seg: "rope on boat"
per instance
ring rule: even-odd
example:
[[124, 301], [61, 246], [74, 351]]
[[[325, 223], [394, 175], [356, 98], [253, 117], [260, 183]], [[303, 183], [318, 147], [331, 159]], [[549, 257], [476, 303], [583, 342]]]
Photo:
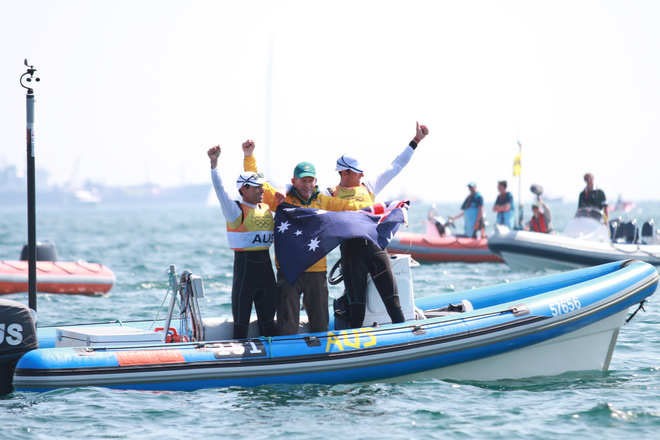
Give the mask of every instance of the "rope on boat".
[[[153, 320], [149, 326], [150, 330], [151, 329], [155, 328], [156, 323], [160, 318], [160, 314], [163, 307], [163, 306], [167, 300], [171, 291], [171, 289], [168, 284], [168, 287], [161, 303], [157, 309], [157, 311], [156, 315]], [[176, 292], [172, 292], [173, 295], [176, 295]]]
[[653, 258], [660, 258], [660, 255], [655, 254], [649, 251], [642, 249], [640, 244], [636, 242], [636, 249], [630, 250], [632, 251], [627, 251], [623, 249], [617, 247], [615, 243], [610, 243], [610, 245], [615, 251], [631, 255], [635, 253], [641, 253], [649, 256]]
[[641, 249], [640, 248], [640, 252], [645, 254], [651, 257], [656, 258], [660, 258], [660, 255], [655, 254], [649, 251], [648, 251]]
[[[479, 319], [484, 317], [501, 315], [507, 313], [512, 313], [515, 315], [520, 306], [514, 306], [514, 307], [492, 312], [464, 317], [462, 313], [456, 313], [456, 317], [438, 322], [420, 323], [412, 321], [407, 325], [396, 328], [384, 328], [378, 327], [370, 328], [369, 331], [374, 334], [390, 332], [397, 332], [408, 329], [414, 332], [418, 332], [430, 328], [447, 325], [457, 321]], [[164, 344], [161, 343], [140, 345], [139, 348], [134, 345], [124, 346], [116, 346], [108, 347], [104, 346], [94, 347], [95, 346], [83, 347], [86, 352], [118, 350], [155, 349], [166, 350], [178, 347], [186, 347], [190, 346], [197, 349], [202, 349], [208, 347], [212, 347], [216, 344], [226, 342], [233, 342], [237, 340], [230, 339], [228, 340], [204, 341], [189, 341], [175, 342]], [[290, 335], [290, 337], [278, 337], [278, 341], [295, 341], [300, 340], [300, 335]], [[272, 337], [262, 337], [263, 341], [269, 345], [273, 343]], [[329, 338], [328, 334], [321, 336], [314, 336], [320, 340]], [[246, 338], [247, 341], [260, 338]], [[348, 330], [361, 330], [359, 329], [345, 329]]]
[[644, 299], [639, 304], [638, 308], [626, 319], [625, 323], [627, 323], [632, 320], [639, 311], [640, 309], [645, 312], [646, 312], [644, 305], [647, 301], [648, 300]]

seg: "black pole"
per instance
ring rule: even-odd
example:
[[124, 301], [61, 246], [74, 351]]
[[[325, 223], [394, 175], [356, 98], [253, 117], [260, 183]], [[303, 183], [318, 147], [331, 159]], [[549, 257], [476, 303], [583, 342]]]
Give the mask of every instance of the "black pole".
[[26, 72], [21, 75], [20, 80], [20, 85], [27, 90], [26, 97], [26, 145], [27, 167], [27, 210], [28, 232], [28, 296], [29, 306], [33, 311], [37, 311], [36, 286], [36, 213], [35, 168], [34, 122], [34, 90], [24, 83], [31, 83], [33, 79], [37, 82], [41, 79], [34, 77], [36, 69], [25, 60], [24, 63], [27, 68]]

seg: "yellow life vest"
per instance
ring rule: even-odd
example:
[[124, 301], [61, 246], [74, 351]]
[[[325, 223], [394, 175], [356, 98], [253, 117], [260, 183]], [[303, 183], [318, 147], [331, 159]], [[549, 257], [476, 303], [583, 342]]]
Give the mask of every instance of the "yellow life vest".
[[273, 244], [273, 238], [274, 220], [268, 204], [260, 203], [253, 207], [241, 203], [240, 207], [242, 211], [242, 215], [232, 222], [227, 222], [227, 235], [230, 248], [236, 251], [248, 251], [267, 250]]
[[333, 196], [342, 199], [346, 199], [353, 200], [356, 205], [355, 209], [362, 209], [373, 205], [375, 201], [375, 197], [365, 185], [361, 185], [353, 187], [344, 187], [337, 185], [333, 191]]

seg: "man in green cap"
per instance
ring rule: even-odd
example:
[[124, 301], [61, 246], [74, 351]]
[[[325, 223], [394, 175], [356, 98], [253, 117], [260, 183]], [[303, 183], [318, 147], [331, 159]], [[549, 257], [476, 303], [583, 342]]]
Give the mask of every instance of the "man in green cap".
[[[278, 269], [277, 278], [277, 283], [279, 290], [279, 303], [277, 309], [277, 323], [279, 335], [298, 334], [300, 319], [300, 298], [303, 294], [303, 304], [309, 319], [309, 331], [314, 332], [323, 332], [328, 330], [329, 314], [327, 275], [327, 259], [324, 257], [308, 268], [293, 284], [289, 283]], [[344, 200], [320, 193], [317, 184], [315, 166], [309, 162], [300, 162], [294, 168], [290, 187], [286, 193], [285, 202], [296, 206], [334, 211], [354, 211], [359, 209], [353, 200]], [[257, 172], [257, 162], [253, 153], [255, 146], [253, 141], [249, 140], [243, 143], [244, 161], [244, 170]], [[264, 186], [264, 202], [268, 204], [274, 212], [279, 204], [276, 196], [277, 190], [266, 182]]]

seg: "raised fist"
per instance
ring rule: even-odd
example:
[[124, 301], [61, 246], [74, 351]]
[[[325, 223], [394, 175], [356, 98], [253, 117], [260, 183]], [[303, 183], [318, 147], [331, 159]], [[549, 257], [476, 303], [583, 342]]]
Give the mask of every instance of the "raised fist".
[[253, 140], [249, 139], [244, 142], [243, 141], [242, 147], [244, 154], [244, 156], [251, 156], [253, 153], [255, 148], [255, 144]]

